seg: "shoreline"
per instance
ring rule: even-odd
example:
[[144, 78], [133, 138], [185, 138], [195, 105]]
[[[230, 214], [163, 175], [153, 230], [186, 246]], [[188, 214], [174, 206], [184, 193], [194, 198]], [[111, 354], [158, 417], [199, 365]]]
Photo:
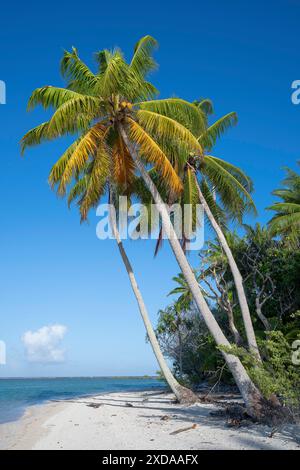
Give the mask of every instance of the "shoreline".
[[98, 394], [91, 397], [54, 402], [30, 407], [19, 421], [0, 425], [0, 448], [9, 450], [50, 449], [136, 450], [140, 449], [151, 450], [166, 449], [170, 450], [239, 449], [300, 449], [300, 441], [296, 442], [298, 427], [287, 426], [271, 438], [271, 427], [251, 423], [240, 427], [229, 427], [225, 417], [210, 416], [210, 412], [220, 409], [215, 403], [200, 403], [189, 407], [174, 403], [173, 395], [165, 392], [148, 390], [136, 392], [129, 391]]

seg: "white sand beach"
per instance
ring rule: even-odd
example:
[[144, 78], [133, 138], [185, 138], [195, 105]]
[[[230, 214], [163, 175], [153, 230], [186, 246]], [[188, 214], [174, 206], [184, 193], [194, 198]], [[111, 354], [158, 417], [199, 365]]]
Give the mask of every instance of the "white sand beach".
[[171, 394], [147, 391], [140, 392], [113, 393], [61, 402], [54, 402], [29, 408], [25, 414], [19, 421], [0, 425], [0, 449], [83, 449], [106, 450], [166, 449], [170, 450], [241, 449], [300, 449], [299, 429], [290, 425], [272, 435], [272, 429], [267, 426], [254, 424], [238, 427], [230, 427], [225, 417], [210, 416], [210, 412], [218, 409], [215, 404], [199, 404], [187, 407], [175, 403]]

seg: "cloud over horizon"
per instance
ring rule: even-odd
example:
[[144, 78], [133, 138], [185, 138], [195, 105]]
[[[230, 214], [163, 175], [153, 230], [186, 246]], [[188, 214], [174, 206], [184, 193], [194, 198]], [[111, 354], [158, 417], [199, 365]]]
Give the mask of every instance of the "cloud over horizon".
[[28, 330], [23, 334], [21, 339], [24, 345], [26, 358], [30, 362], [49, 364], [60, 363], [65, 361], [65, 350], [61, 346], [62, 341], [67, 331], [67, 327], [60, 324], [53, 324], [55, 325], [44, 326], [35, 331]]

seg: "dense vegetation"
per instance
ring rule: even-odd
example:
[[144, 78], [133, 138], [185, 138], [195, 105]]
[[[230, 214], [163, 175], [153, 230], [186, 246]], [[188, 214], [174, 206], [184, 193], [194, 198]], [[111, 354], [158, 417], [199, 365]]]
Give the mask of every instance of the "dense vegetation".
[[[300, 251], [296, 247], [299, 243], [299, 224], [289, 222], [289, 228], [279, 232], [276, 223], [276, 235], [270, 229], [257, 224], [253, 227], [243, 226], [243, 235], [227, 232], [226, 237], [243, 279], [251, 315], [263, 362], [259, 363], [247, 350], [244, 329], [234, 284], [226, 256], [216, 240], [208, 241], [204, 249], [199, 253], [200, 261], [197, 273], [197, 279], [219, 322], [223, 327], [232, 345], [231, 351], [239, 356], [254, 380], [267, 397], [275, 394], [281, 397], [285, 403], [294, 407], [299, 406], [300, 396], [300, 365], [292, 362], [293, 342], [300, 339]], [[173, 278], [176, 285], [170, 294], [175, 297], [174, 302], [163, 310], [159, 311], [156, 333], [163, 351], [173, 364], [175, 375], [184, 383], [196, 386], [204, 380], [213, 386], [217, 384], [232, 384], [232, 378], [228, 372], [220, 351], [214, 347], [213, 339], [196, 313], [190, 292], [183, 276], [180, 274]], [[300, 176], [289, 170], [289, 185], [295, 188]], [[273, 216], [269, 224], [272, 228], [278, 216]], [[290, 190], [289, 196], [296, 199], [297, 194], [292, 195]], [[277, 203], [271, 207], [276, 211]], [[282, 195], [279, 190], [273, 194]]]

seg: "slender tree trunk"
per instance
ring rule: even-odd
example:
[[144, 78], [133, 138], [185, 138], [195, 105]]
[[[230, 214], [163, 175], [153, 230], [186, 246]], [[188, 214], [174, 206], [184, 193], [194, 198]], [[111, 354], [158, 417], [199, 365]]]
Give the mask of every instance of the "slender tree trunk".
[[254, 352], [260, 361], [261, 361], [260, 355], [251, 318], [251, 317], [241, 275], [232, 253], [225, 237], [221, 229], [213, 215], [205, 199], [195, 174], [194, 176], [199, 196], [200, 201], [203, 206], [209, 220], [216, 233], [220, 243], [226, 255], [232, 273], [242, 314], [248, 344], [250, 351]]
[[179, 353], [179, 369], [180, 377], [182, 380], [183, 374], [183, 365], [182, 352], [183, 354], [182, 347], [182, 342], [181, 333], [182, 332], [178, 331], [178, 335]]
[[256, 307], [256, 312], [258, 317], [263, 324], [267, 332], [271, 330], [271, 326], [268, 320], [262, 312], [262, 308], [261, 303], [260, 303], [258, 298], [255, 299]]
[[242, 340], [240, 334], [235, 325], [233, 313], [233, 312], [230, 306], [227, 311], [227, 312], [229, 327], [234, 337], [234, 340], [237, 345], [241, 345], [242, 344]]
[[[187, 282], [199, 311], [202, 315], [207, 326], [218, 346], [231, 346], [221, 329], [209, 308], [202, 294], [192, 269], [188, 262], [177, 237], [169, 216], [168, 211], [154, 183], [145, 168], [143, 163], [127, 135], [126, 131], [123, 126], [120, 126], [121, 135], [135, 162], [137, 167], [155, 202], [158, 210], [161, 216], [163, 228], [168, 236], [170, 245], [177, 261]], [[260, 419], [263, 413], [263, 406], [264, 400], [261, 394], [250, 378], [238, 357], [221, 351], [240, 391], [245, 402], [248, 413], [255, 418]]]
[[113, 234], [116, 240], [120, 254], [126, 269], [134, 294], [136, 298], [142, 319], [144, 323], [147, 334], [154, 353], [162, 373], [171, 389], [180, 403], [195, 403], [198, 399], [196, 395], [190, 390], [179, 384], [173, 375], [164, 358], [150, 320], [148, 314], [145, 304], [137, 283], [131, 264], [126, 253], [118, 231], [115, 216], [115, 214], [110, 213], [110, 220]]
[[232, 333], [234, 337], [234, 340], [237, 345], [242, 345], [242, 339], [240, 334], [235, 324], [234, 318], [233, 307], [229, 299], [228, 294], [228, 289], [227, 284], [223, 287], [221, 282], [217, 274], [215, 269], [213, 269], [214, 278], [218, 289], [220, 293], [220, 298], [214, 291], [210, 285], [210, 289], [215, 293], [218, 305], [226, 312], [228, 320], [229, 328]]

